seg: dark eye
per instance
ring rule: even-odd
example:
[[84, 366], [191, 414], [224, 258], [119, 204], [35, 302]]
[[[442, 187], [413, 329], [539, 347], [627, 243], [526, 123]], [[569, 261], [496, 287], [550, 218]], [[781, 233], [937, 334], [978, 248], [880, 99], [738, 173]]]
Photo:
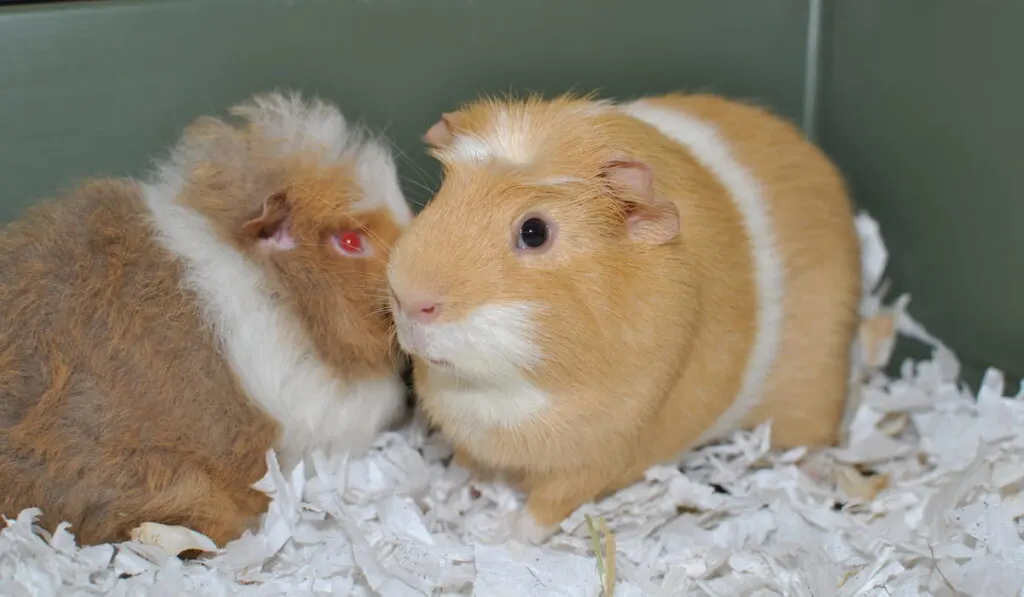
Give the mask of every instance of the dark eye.
[[536, 217], [532, 217], [525, 220], [521, 225], [517, 244], [520, 249], [536, 249], [542, 247], [547, 243], [549, 236], [549, 228], [547, 223], [542, 219]]

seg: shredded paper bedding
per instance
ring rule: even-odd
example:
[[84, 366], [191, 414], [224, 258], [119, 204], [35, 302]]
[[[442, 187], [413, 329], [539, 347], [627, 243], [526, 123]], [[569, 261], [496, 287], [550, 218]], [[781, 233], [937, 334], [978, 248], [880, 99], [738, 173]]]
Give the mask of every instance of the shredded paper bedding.
[[[523, 497], [500, 484], [475, 482], [466, 471], [450, 464], [450, 448], [418, 422], [403, 430], [383, 434], [369, 453], [352, 459], [314, 454], [294, 470], [281, 470], [272, 452], [268, 454], [269, 474], [257, 485], [274, 499], [258, 531], [198, 559], [182, 560], [174, 555], [187, 548], [209, 549], [213, 544], [186, 529], [144, 524], [128, 543], [78, 548], [71, 530], [62, 526], [52, 536], [32, 524], [40, 511], [25, 510], [0, 533], [0, 596], [98, 595], [380, 596], [675, 597], [995, 597], [1023, 595], [1024, 549], [1018, 519], [1024, 511], [1024, 409], [1020, 395], [1007, 397], [1001, 373], [990, 368], [975, 396], [960, 381], [957, 357], [906, 314], [907, 297], [883, 305], [886, 252], [874, 220], [863, 214], [859, 218], [866, 284], [858, 358], [862, 361], [844, 444], [829, 450], [777, 452], [769, 449], [770, 424], [694, 451], [677, 464], [652, 467], [644, 481], [576, 512], [547, 544], [537, 547], [509, 541], [510, 522]], [[896, 335], [906, 335], [932, 346], [930, 359], [904, 363], [897, 379], [883, 374]]]

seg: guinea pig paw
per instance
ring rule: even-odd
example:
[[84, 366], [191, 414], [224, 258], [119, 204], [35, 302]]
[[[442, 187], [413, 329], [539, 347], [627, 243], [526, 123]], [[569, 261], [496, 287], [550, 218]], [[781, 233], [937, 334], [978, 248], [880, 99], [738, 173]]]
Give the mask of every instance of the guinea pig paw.
[[516, 514], [512, 522], [512, 528], [511, 539], [529, 545], [538, 545], [543, 543], [557, 531], [559, 525], [543, 525], [539, 524], [527, 508], [523, 507]]

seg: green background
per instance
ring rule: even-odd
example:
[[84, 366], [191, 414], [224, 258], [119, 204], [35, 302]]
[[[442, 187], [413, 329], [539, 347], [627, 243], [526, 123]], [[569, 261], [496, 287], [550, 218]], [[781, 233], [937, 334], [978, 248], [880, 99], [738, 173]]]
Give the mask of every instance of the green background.
[[413, 202], [424, 203], [437, 181], [437, 167], [424, 153], [418, 138], [440, 113], [483, 92], [596, 90], [619, 98], [676, 89], [714, 91], [757, 101], [804, 125], [846, 172], [857, 201], [878, 219], [893, 255], [890, 272], [898, 290], [913, 293], [912, 314], [961, 353], [975, 379], [982, 364], [994, 364], [1018, 376], [1024, 368], [1024, 283], [1019, 276], [1024, 260], [1014, 233], [1024, 214], [1019, 185], [1024, 127], [1024, 39], [1018, 34], [1024, 11], [1020, 0], [594, 0], [137, 0], [0, 6], [0, 219], [15, 217], [24, 206], [94, 175], [140, 175], [196, 115], [219, 112], [257, 90], [296, 88], [336, 101], [348, 116], [385, 131], [399, 149], [405, 188]]

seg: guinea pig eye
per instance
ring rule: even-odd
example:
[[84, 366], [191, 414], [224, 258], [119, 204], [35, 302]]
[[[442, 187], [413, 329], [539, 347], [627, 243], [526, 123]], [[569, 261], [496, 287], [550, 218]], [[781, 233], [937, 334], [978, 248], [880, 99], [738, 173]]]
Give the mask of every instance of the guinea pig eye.
[[360, 256], [365, 254], [368, 250], [366, 240], [363, 234], [357, 231], [352, 230], [339, 232], [334, 234], [331, 239], [333, 247], [341, 254], [347, 256]]
[[518, 231], [517, 246], [518, 250], [536, 250], [542, 248], [549, 243], [551, 232], [549, 224], [543, 219], [539, 217], [529, 217], [522, 222]]

